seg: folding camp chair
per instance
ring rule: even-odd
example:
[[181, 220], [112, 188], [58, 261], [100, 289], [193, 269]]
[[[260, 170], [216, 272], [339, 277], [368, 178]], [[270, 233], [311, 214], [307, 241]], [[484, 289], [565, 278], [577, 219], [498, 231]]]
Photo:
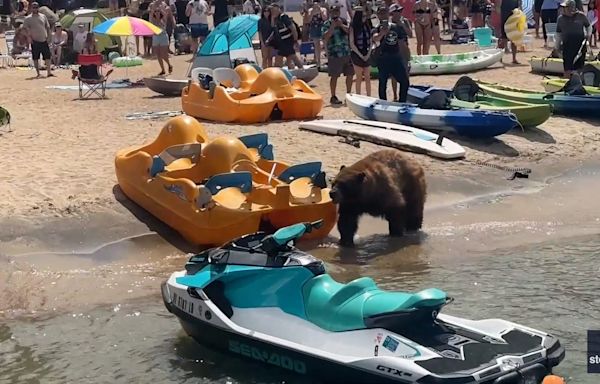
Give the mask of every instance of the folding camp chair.
[[79, 86], [79, 99], [89, 98], [95, 94], [101, 98], [105, 98], [106, 80], [113, 70], [111, 69], [104, 75], [102, 70], [103, 58], [102, 54], [91, 54], [87, 55], [83, 54], [79, 54], [77, 58], [77, 64], [80, 66], [78, 71], [74, 71], [73, 76], [77, 77]]

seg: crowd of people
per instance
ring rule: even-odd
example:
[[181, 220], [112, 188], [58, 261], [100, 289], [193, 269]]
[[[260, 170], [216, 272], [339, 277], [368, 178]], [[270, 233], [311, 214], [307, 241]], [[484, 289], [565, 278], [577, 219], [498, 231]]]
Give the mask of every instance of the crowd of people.
[[[260, 15], [258, 28], [263, 67], [285, 65], [290, 69], [304, 65], [299, 55], [299, 44], [309, 42], [314, 46], [316, 66], [323, 68], [323, 56], [327, 58], [327, 71], [330, 77], [331, 104], [341, 104], [336, 92], [339, 77], [345, 76], [346, 91], [350, 92], [353, 84], [357, 93], [362, 92], [363, 84], [367, 95], [371, 95], [370, 73], [372, 67], [376, 67], [379, 74], [379, 98], [386, 99], [387, 81], [391, 77], [394, 100], [405, 101], [409, 84], [410, 56], [408, 37], [416, 37], [416, 55], [429, 54], [431, 45], [441, 54], [441, 32], [449, 28], [450, 0], [359, 0], [353, 4], [350, 0], [305, 0], [300, 11], [302, 19], [300, 26], [275, 2], [267, 5], [257, 0], [244, 0], [241, 13]], [[173, 67], [169, 60], [170, 48], [176, 25], [188, 26], [191, 37], [191, 52], [195, 52], [209, 34], [209, 16], [214, 27], [231, 17], [227, 0], [128, 0], [126, 14], [145, 19], [163, 30], [161, 34], [150, 37], [142, 37], [144, 56], [155, 55], [161, 70], [159, 76], [172, 72]], [[30, 48], [39, 77], [38, 59], [45, 59], [48, 76], [52, 76], [52, 67], [60, 65], [64, 49], [70, 49], [77, 53], [96, 52], [94, 34], [81, 28], [74, 36], [71, 47], [67, 46], [69, 40], [52, 8], [56, 1], [44, 0], [44, 5], [26, 0], [18, 0], [15, 14], [26, 17], [16, 30], [13, 55]], [[540, 27], [546, 46], [548, 38], [546, 24], [556, 23], [556, 43], [552, 54], [565, 60], [565, 75], [582, 67], [585, 59], [586, 41], [592, 46], [596, 46], [598, 17], [594, 0], [589, 0], [586, 14], [581, 0], [536, 0], [534, 7], [536, 18], [535, 33], [538, 38]], [[504, 24], [515, 8], [522, 8], [521, 0], [458, 0], [453, 2], [456, 19], [468, 18], [470, 28], [485, 26], [489, 21], [490, 9], [494, 7], [499, 17], [499, 47], [512, 52], [513, 62], [517, 63], [517, 47], [507, 39]], [[120, 8], [119, 0], [109, 0], [110, 6]], [[139, 37], [137, 43], [137, 54], [140, 55]]]

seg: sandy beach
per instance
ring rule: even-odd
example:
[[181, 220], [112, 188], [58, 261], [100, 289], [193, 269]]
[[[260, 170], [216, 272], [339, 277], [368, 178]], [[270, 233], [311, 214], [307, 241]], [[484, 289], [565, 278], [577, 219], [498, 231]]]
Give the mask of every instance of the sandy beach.
[[[45, 88], [51, 85], [76, 85], [69, 70], [55, 70], [56, 78], [33, 79], [36, 71], [23, 68], [0, 70], [1, 105], [10, 111], [12, 117], [11, 132], [3, 132], [0, 138], [0, 149], [5, 159], [0, 186], [0, 210], [5, 218], [25, 218], [51, 216], [75, 216], [114, 207], [113, 187], [116, 183], [113, 162], [116, 151], [124, 147], [140, 144], [154, 139], [166, 119], [151, 121], [127, 121], [125, 115], [136, 112], [165, 111], [180, 111], [180, 98], [164, 98], [146, 88], [107, 89], [107, 100], [77, 100], [77, 91]], [[469, 161], [489, 161], [508, 166], [529, 167], [534, 170], [566, 160], [590, 158], [596, 150], [600, 134], [594, 122], [554, 116], [539, 128], [513, 131], [492, 140], [470, 140], [454, 137], [467, 151], [466, 160], [449, 162], [413, 154], [426, 168], [428, 175], [458, 176], [483, 171]], [[267, 132], [274, 145], [277, 157], [291, 162], [321, 160], [329, 175], [334, 175], [341, 164], [349, 164], [377, 149], [375, 145], [364, 143], [358, 148], [339, 142], [339, 138], [299, 131], [297, 121], [287, 121], [247, 126], [203, 122], [212, 138], [219, 135], [241, 135], [260, 131]], [[541, 48], [542, 40], [535, 40], [536, 50], [518, 55], [521, 65], [497, 64], [492, 68], [470, 74], [474, 77], [509, 85], [542, 90], [540, 75], [531, 74], [527, 60], [531, 55], [544, 56], [549, 52]], [[330, 94], [327, 74], [321, 73], [311, 84], [324, 98], [322, 118], [356, 118], [346, 106], [333, 108], [329, 103]], [[412, 76], [412, 84], [428, 84], [451, 87], [460, 76], [456, 75]], [[128, 68], [127, 77], [133, 81], [160, 72], [155, 60], [145, 60], [143, 66]], [[172, 57], [175, 69], [172, 78], [184, 78], [187, 72], [189, 55]], [[443, 45], [443, 52], [473, 50], [474, 46]], [[126, 77], [125, 68], [116, 68], [111, 76], [112, 80]], [[345, 94], [340, 80], [338, 97]], [[372, 80], [372, 89], [376, 95], [377, 81]], [[510, 55], [505, 55], [503, 62], [510, 62]]]

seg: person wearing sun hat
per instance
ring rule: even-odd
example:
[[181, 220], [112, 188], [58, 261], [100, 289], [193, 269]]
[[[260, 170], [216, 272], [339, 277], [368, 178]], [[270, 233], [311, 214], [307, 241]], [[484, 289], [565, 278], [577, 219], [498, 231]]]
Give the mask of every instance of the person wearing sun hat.
[[562, 53], [564, 73], [564, 78], [570, 78], [571, 73], [582, 68], [585, 63], [586, 49], [586, 44], [587, 39], [591, 33], [591, 26], [586, 15], [578, 10], [575, 0], [565, 0], [560, 4], [562, 8], [562, 13], [557, 20], [557, 28], [555, 37], [556, 41], [556, 50]]

